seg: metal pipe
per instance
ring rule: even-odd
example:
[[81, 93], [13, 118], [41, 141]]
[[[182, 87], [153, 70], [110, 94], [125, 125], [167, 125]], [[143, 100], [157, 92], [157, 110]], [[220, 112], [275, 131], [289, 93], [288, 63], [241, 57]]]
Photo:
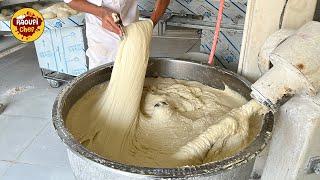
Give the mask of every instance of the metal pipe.
[[222, 18], [224, 7], [224, 1], [226, 0], [220, 0], [220, 2], [218, 14], [217, 21], [215, 29], [214, 38], [213, 40], [211, 52], [209, 58], [209, 62], [207, 63], [212, 64], [214, 61], [214, 57], [216, 50], [217, 45], [220, 31], [221, 21], [222, 23]]

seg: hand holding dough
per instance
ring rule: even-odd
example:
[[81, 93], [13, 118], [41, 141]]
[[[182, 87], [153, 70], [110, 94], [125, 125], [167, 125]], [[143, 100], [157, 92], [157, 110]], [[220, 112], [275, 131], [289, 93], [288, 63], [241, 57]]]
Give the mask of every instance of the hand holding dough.
[[[149, 57], [149, 45], [151, 40], [153, 27], [152, 21], [149, 20], [145, 21], [140, 21], [131, 24], [125, 28], [127, 34], [126, 38], [122, 41], [117, 55], [109, 85], [102, 98], [100, 99], [92, 113], [92, 123], [82, 140], [83, 141], [90, 141], [88, 147], [92, 149], [97, 153], [111, 157], [114, 159], [121, 159], [123, 150], [127, 145], [127, 140], [133, 132], [133, 129], [136, 125], [136, 119], [139, 113], [139, 105], [141, 98], [146, 70]], [[105, 146], [110, 143], [112, 146]]]

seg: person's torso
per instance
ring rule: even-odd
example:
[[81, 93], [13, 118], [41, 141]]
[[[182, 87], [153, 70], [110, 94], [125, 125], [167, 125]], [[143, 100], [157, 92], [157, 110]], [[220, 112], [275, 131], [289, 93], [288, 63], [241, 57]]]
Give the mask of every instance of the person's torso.
[[[111, 9], [120, 14], [122, 21], [125, 26], [129, 24], [138, 20], [138, 13], [137, 4], [137, 0], [86, 0], [89, 2], [93, 4]], [[85, 15], [87, 16], [86, 19], [87, 23], [100, 24], [101, 26], [101, 21], [96, 17], [93, 15], [89, 14]]]
[[[103, 64], [114, 61], [118, 47], [118, 43], [120, 40], [119, 35], [118, 35], [107, 30], [102, 27], [101, 20], [95, 16], [87, 13], [86, 16], [86, 35], [88, 40], [88, 44], [89, 48], [88, 47], [87, 54], [90, 59], [90, 69]], [[125, 26], [137, 21], [139, 17], [138, 14], [137, 4], [137, 0], [86, 0], [93, 4], [111, 9], [120, 14], [120, 15]]]

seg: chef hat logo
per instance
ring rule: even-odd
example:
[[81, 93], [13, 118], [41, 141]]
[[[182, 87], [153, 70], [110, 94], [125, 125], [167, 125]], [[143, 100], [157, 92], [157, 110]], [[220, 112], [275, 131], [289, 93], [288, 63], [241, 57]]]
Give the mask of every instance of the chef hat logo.
[[16, 18], [18, 19], [23, 19], [27, 16], [23, 15], [21, 15]]

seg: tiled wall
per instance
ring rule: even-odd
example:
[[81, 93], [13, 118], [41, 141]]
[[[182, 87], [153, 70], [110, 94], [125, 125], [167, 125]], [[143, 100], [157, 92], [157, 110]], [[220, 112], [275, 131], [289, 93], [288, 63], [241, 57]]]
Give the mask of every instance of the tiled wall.
[[[225, 30], [221, 32], [219, 42], [217, 49], [216, 58], [227, 68], [236, 71], [238, 64], [239, 57], [240, 53], [242, 36], [242, 31], [231, 29], [229, 30]], [[173, 0], [170, 4], [167, 10], [168, 13], [183, 14], [188, 14], [201, 15], [204, 17], [203, 21], [215, 22], [218, 11], [219, 5], [219, 1], [205, 0]], [[247, 0], [227, 0], [225, 3], [225, 7], [223, 15], [223, 20], [224, 24], [235, 24], [243, 26], [245, 18], [246, 8], [247, 4]], [[212, 41], [214, 32], [214, 28], [213, 30], [203, 30], [201, 41], [201, 51], [206, 53], [210, 53], [212, 45]], [[145, 11], [152, 11], [154, 6], [155, 0], [139, 0], [139, 9]]]

